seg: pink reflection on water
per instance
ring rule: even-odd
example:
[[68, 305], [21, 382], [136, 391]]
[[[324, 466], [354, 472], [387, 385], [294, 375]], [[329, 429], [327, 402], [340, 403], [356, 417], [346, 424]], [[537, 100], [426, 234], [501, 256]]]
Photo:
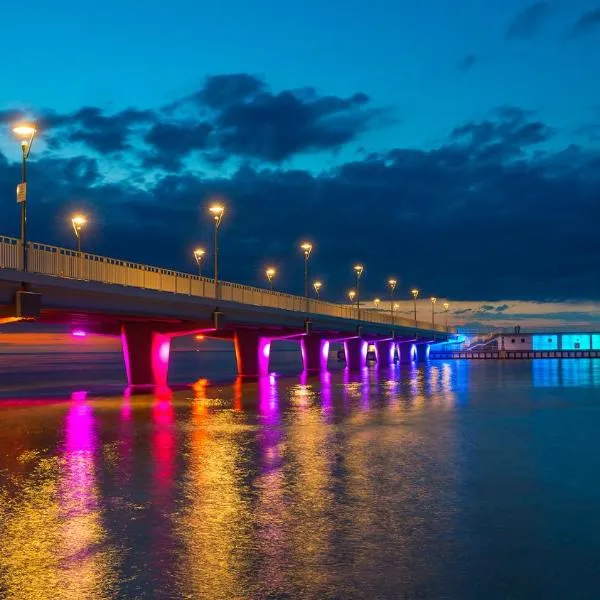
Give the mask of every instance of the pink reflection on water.
[[65, 419], [63, 456], [64, 468], [60, 489], [59, 501], [62, 527], [61, 547], [56, 549], [64, 559], [64, 584], [76, 595], [81, 592], [80, 597], [92, 597], [85, 594], [93, 593], [92, 589], [97, 583], [89, 573], [94, 570], [95, 557], [92, 550], [98, 542], [102, 532], [98, 508], [96, 484], [95, 459], [96, 450], [95, 421], [91, 405], [84, 401], [86, 396], [75, 393], [77, 399], [72, 402]]
[[333, 408], [332, 399], [331, 373], [325, 370], [321, 372], [320, 377], [321, 390], [322, 406], [322, 411], [327, 414], [331, 413]]
[[157, 490], [162, 494], [167, 493], [172, 482], [174, 473], [175, 441], [173, 426], [174, 415], [173, 406], [169, 398], [162, 396], [157, 396], [152, 408], [152, 417], [154, 428], [152, 439], [152, 451], [154, 462], [155, 483], [157, 484]]
[[258, 494], [256, 508], [257, 518], [261, 525], [258, 529], [257, 540], [261, 554], [265, 557], [258, 577], [271, 589], [280, 589], [284, 586], [286, 579], [285, 571], [281, 567], [288, 552], [286, 531], [283, 526], [286, 521], [286, 506], [284, 494], [283, 452], [283, 435], [276, 378], [272, 376], [260, 378], [258, 382], [259, 403], [258, 408], [261, 424], [259, 443], [261, 471], [257, 481]]

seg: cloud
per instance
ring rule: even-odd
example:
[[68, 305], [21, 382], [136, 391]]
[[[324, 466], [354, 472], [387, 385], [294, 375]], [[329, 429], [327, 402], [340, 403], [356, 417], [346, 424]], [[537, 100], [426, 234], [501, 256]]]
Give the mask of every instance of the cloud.
[[471, 150], [472, 154], [482, 161], [487, 160], [504, 160], [520, 156], [529, 147], [549, 140], [554, 134], [554, 130], [540, 121], [531, 120], [531, 113], [513, 106], [504, 106], [493, 111], [487, 120], [476, 122], [470, 122], [454, 129], [451, 134], [451, 139], [459, 143], [466, 144]]
[[568, 37], [575, 38], [588, 34], [600, 27], [600, 6], [599, 8], [585, 12], [579, 18], [571, 27], [568, 33]]
[[529, 6], [522, 11], [515, 15], [509, 24], [506, 31], [506, 38], [510, 40], [519, 39], [530, 39], [539, 33], [547, 20], [551, 13], [551, 3], [544, 1], [539, 1]]
[[[320, 171], [292, 168], [281, 163], [257, 160], [264, 148], [219, 171], [198, 161], [193, 169], [178, 157], [189, 159], [192, 153], [219, 160], [221, 124], [212, 106], [237, 107], [242, 96], [250, 103], [267, 88], [251, 79], [216, 91], [208, 85], [210, 100], [191, 98], [161, 114], [90, 113], [87, 128], [112, 128], [113, 120], [96, 122], [95, 118], [120, 115], [131, 131], [118, 147], [129, 146], [124, 162], [120, 155], [89, 150], [82, 156], [65, 156], [59, 150], [32, 153], [29, 170], [30, 228], [31, 238], [63, 246], [74, 243], [67, 219], [72, 210], [85, 210], [90, 218], [85, 244], [95, 253], [180, 269], [193, 269], [190, 248], [210, 242], [211, 225], [205, 206], [214, 193], [224, 197], [229, 210], [222, 224], [222, 277], [247, 284], [263, 284], [263, 266], [267, 260], [280, 265], [280, 289], [301, 293], [303, 266], [296, 246], [306, 235], [316, 243], [310, 266], [315, 277], [327, 278], [326, 299], [341, 299], [352, 282], [352, 263], [359, 258], [366, 266], [361, 285], [366, 297], [381, 296], [387, 278], [394, 273], [405, 287], [397, 292], [408, 294], [409, 285], [453, 301], [475, 297], [490, 299], [485, 315], [501, 316], [504, 300], [518, 295], [523, 299], [600, 298], [600, 283], [595, 256], [600, 255], [600, 243], [595, 224], [600, 221], [600, 152], [575, 145], [561, 147], [552, 127], [521, 107], [499, 107], [481, 119], [459, 124], [434, 147], [426, 149], [402, 146], [379, 152], [366, 152], [335, 167]], [[10, 160], [0, 154], [0, 199], [4, 234], [17, 236], [19, 225], [18, 207], [14, 201], [14, 186], [20, 175], [17, 155]], [[366, 98], [341, 98], [295, 92], [312, 114], [335, 115], [368, 107]], [[57, 123], [50, 133], [70, 126], [70, 119], [48, 112]], [[127, 171], [119, 180], [111, 170], [115, 166]], [[410, 248], [411, 261], [405, 260], [404, 249]], [[169, 153], [177, 155], [169, 165]], [[560, 231], [560, 247], [554, 243]]]
[[371, 125], [379, 111], [368, 109], [369, 97], [363, 93], [357, 93], [347, 98], [320, 95], [312, 88], [274, 93], [269, 90], [264, 82], [247, 76], [234, 75], [208, 78], [204, 86], [194, 97], [201, 108], [208, 108], [214, 111], [212, 118], [214, 142], [221, 152], [247, 158], [279, 163], [297, 154], [313, 151], [334, 150], [354, 140]]
[[509, 305], [505, 304], [501, 305], [500, 305], [495, 308], [495, 312], [500, 313], [504, 312], [509, 309]]
[[458, 71], [464, 72], [468, 71], [475, 66], [476, 63], [479, 62], [479, 57], [474, 54], [468, 54], [460, 59], [457, 64]]
[[144, 157], [143, 163], [145, 167], [158, 167], [168, 170], [177, 170], [181, 168], [183, 159], [193, 151], [207, 149], [209, 137], [213, 128], [209, 123], [203, 122], [190, 124], [185, 122], [161, 122], [154, 124], [144, 137], [145, 142], [150, 146], [150, 150]]
[[[264, 80], [248, 74], [209, 76], [197, 91], [155, 110], [129, 108], [112, 114], [100, 107], [87, 106], [70, 113], [60, 114], [50, 110], [40, 110], [37, 121], [47, 144], [54, 149], [60, 149], [68, 143], [79, 143], [89, 150], [103, 156], [135, 150], [143, 145], [138, 154], [143, 166], [171, 171], [179, 171], [192, 153], [203, 150], [206, 163], [221, 164], [231, 157], [243, 160], [278, 164], [298, 155], [317, 152], [332, 152], [359, 138], [362, 133], [375, 126], [385, 111], [370, 107], [370, 98], [361, 91], [347, 97], [319, 94], [314, 88], [308, 87], [297, 90], [272, 91]], [[0, 123], [12, 122], [27, 116], [19, 111], [0, 110]]]
[[470, 308], [466, 308], [468, 309], [463, 309], [452, 311], [452, 315], [453, 314], [458, 316], [467, 314], [472, 312], [474, 310]]

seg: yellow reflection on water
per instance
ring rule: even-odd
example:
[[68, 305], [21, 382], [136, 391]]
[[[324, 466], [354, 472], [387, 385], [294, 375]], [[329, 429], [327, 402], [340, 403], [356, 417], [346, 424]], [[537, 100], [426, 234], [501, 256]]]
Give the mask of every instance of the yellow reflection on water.
[[251, 553], [249, 535], [252, 527], [249, 504], [245, 488], [245, 468], [242, 460], [244, 449], [238, 438], [245, 428], [238, 428], [235, 421], [240, 401], [240, 389], [235, 390], [235, 410], [210, 410], [210, 405], [218, 406], [220, 398], [208, 400], [205, 396], [206, 386], [197, 386], [194, 390], [194, 400], [190, 416], [191, 422], [188, 445], [189, 465], [185, 478], [182, 510], [176, 519], [175, 528], [184, 547], [178, 580], [183, 597], [216, 599], [244, 597], [244, 582], [240, 575], [243, 570], [243, 563]]
[[115, 582], [114, 571], [116, 556], [114, 550], [103, 546], [105, 534], [98, 502], [95, 461], [96, 455], [94, 424], [91, 406], [77, 401], [68, 409], [65, 420], [63, 453], [59, 456], [38, 458], [27, 474], [14, 480], [10, 495], [4, 487], [0, 497], [0, 530], [2, 534], [2, 551], [0, 555], [0, 587], [2, 598], [18, 600], [44, 599], [113, 598]]

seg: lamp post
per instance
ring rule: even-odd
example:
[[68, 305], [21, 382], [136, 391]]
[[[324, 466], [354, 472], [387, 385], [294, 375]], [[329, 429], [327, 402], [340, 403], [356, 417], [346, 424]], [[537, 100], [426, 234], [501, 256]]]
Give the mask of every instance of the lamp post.
[[411, 293], [413, 297], [413, 303], [414, 317], [415, 329], [417, 326], [417, 299], [419, 294], [419, 290], [417, 289], [413, 289], [412, 288]]
[[431, 300], [432, 310], [432, 329], [435, 329], [435, 305], [437, 301], [437, 298], [435, 297], [431, 297], [430, 300]]
[[354, 270], [356, 275], [356, 297], [357, 307], [359, 314], [360, 319], [360, 279], [364, 269], [362, 265], [358, 264], [354, 266]]
[[390, 306], [391, 320], [392, 328], [394, 325], [394, 299], [393, 301], [394, 294], [397, 284], [397, 280], [394, 278], [390, 278], [388, 281], [389, 292], [390, 302]]
[[71, 222], [77, 242], [77, 251], [80, 256], [81, 254], [81, 234], [84, 227], [87, 223], [87, 219], [81, 214], [77, 214], [71, 218]]
[[209, 207], [209, 212], [212, 214], [214, 222], [214, 274], [215, 296], [217, 299], [220, 297], [218, 285], [219, 284], [218, 273], [218, 230], [224, 214], [225, 209], [223, 205], [219, 204], [214, 204]]
[[21, 240], [22, 268], [24, 272], [28, 270], [27, 228], [27, 174], [26, 165], [36, 133], [36, 128], [29, 124], [22, 124], [13, 128], [13, 132], [21, 142], [22, 156], [22, 173], [21, 182], [17, 187], [17, 203], [21, 203]]
[[348, 292], [348, 296], [351, 304], [353, 304], [356, 296], [356, 292], [355, 290], [351, 290]]
[[379, 298], [375, 298], [374, 301], [376, 311], [377, 309], [378, 311], [379, 307], [381, 300]]
[[316, 298], [319, 299], [320, 297], [320, 291], [323, 285], [321, 281], [318, 280], [313, 283], [313, 286], [315, 293]]
[[195, 261], [197, 266], [198, 276], [201, 277], [202, 275], [202, 262], [204, 258], [206, 253], [204, 249], [199, 247], [195, 249], [193, 253]]
[[445, 328], [447, 332], [448, 330], [448, 312], [450, 307], [450, 303], [447, 301], [446, 300], [443, 304], [444, 311], [445, 315]]
[[276, 274], [276, 269], [272, 267], [270, 267], [265, 270], [265, 274], [268, 280], [271, 292], [272, 290], [273, 292], [273, 278]]
[[303, 251], [304, 257], [304, 294], [307, 301], [308, 306], [308, 260], [313, 248], [312, 244], [308, 242], [303, 242], [299, 248]]

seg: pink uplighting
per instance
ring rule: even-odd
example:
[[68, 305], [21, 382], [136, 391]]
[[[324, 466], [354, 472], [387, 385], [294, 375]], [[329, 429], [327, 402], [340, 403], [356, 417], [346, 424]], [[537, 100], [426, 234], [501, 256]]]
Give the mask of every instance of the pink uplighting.
[[154, 382], [158, 386], [163, 387], [167, 385], [171, 339], [165, 335], [154, 333], [152, 343], [152, 362]]

